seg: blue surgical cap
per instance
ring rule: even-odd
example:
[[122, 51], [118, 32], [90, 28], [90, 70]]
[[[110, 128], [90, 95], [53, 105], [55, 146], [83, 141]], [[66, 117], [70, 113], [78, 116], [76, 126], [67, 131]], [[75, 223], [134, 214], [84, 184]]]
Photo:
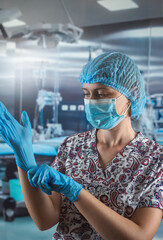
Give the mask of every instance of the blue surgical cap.
[[128, 98], [131, 102], [131, 119], [137, 120], [143, 112], [145, 105], [146, 101], [146, 97], [143, 79], [139, 70], [135, 62], [130, 58], [124, 54], [119, 52], [111, 51], [113, 52], [107, 52], [98, 56], [83, 66], [82, 70], [78, 79], [83, 87], [83, 83], [95, 83], [99, 82], [107, 86], [109, 86], [120, 92]]

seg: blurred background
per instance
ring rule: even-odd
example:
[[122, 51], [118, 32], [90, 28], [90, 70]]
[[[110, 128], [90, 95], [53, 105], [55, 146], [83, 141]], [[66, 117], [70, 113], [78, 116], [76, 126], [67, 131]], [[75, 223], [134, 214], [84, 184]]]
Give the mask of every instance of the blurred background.
[[[83, 92], [80, 84], [77, 80], [83, 65], [100, 54], [113, 50], [123, 52], [132, 58], [138, 66], [143, 76], [147, 98], [145, 111], [139, 120], [132, 122], [133, 127], [136, 131], [140, 131], [149, 138], [163, 145], [163, 0], [157, 0], [88, 0], [30, 0], [26, 1], [12, 0], [0, 0], [0, 100], [5, 104], [9, 112], [21, 123], [21, 111], [26, 110], [30, 118], [32, 126], [34, 153], [38, 164], [51, 164], [54, 160], [59, 146], [66, 137], [78, 132], [88, 131], [91, 127], [85, 118], [83, 96]], [[56, 227], [44, 232], [39, 232], [29, 216], [26, 209], [20, 186], [12, 149], [0, 139], [0, 229], [2, 240], [13, 239], [51, 239]], [[163, 225], [162, 223], [154, 239], [163, 239]]]

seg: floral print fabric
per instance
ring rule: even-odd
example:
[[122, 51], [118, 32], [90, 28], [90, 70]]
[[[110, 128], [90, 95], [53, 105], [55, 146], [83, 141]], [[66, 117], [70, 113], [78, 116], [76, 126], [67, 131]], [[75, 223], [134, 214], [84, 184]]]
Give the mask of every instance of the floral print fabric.
[[[97, 129], [92, 129], [92, 130], [74, 135], [65, 139], [65, 140], [61, 145], [52, 167], [70, 177], [79, 183], [83, 185], [84, 189], [88, 191], [106, 205], [121, 215], [127, 218], [131, 217], [136, 209], [142, 207], [153, 207], [163, 209], [163, 169], [162, 146], [154, 141], [147, 138], [140, 132], [138, 132], [136, 137], [123, 148], [103, 170], [99, 161], [97, 148], [96, 145], [96, 137]], [[61, 193], [62, 199], [60, 218], [56, 233], [54, 234], [53, 239], [58, 240], [82, 240], [86, 239], [97, 240], [102, 240], [100, 236], [80, 213], [72, 202]]]

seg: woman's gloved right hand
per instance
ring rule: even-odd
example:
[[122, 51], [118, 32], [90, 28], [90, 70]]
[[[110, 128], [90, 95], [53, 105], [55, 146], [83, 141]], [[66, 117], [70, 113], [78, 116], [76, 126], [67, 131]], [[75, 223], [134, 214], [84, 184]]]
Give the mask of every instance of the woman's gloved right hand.
[[40, 165], [40, 166], [30, 169], [27, 173], [28, 179], [31, 185], [31, 186], [40, 188], [42, 191], [49, 195], [50, 195], [52, 191], [55, 191], [59, 193], [63, 193], [66, 197], [68, 197], [71, 202], [73, 202], [77, 200], [80, 192], [83, 188], [83, 186], [71, 178], [63, 174], [58, 171], [47, 165]]
[[38, 166], [37, 165], [34, 156], [32, 144], [32, 134], [30, 121], [27, 112], [25, 111], [22, 112], [21, 117], [23, 125], [19, 124], [16, 120], [8, 111], [4, 104], [0, 102], [0, 135], [4, 140], [13, 150], [15, 155], [16, 161], [17, 166], [18, 166], [22, 169], [27, 172], [30, 168]]

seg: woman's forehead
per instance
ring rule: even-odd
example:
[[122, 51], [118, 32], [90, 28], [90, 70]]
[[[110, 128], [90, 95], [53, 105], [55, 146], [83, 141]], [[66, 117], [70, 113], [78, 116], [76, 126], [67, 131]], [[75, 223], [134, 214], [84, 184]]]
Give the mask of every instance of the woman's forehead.
[[112, 92], [119, 92], [113, 88], [109, 86], [103, 85], [105, 84], [100, 83], [96, 82], [98, 83], [94, 83], [88, 84], [90, 83], [84, 83], [83, 85], [83, 89], [91, 90], [100, 89], [105, 89]]

